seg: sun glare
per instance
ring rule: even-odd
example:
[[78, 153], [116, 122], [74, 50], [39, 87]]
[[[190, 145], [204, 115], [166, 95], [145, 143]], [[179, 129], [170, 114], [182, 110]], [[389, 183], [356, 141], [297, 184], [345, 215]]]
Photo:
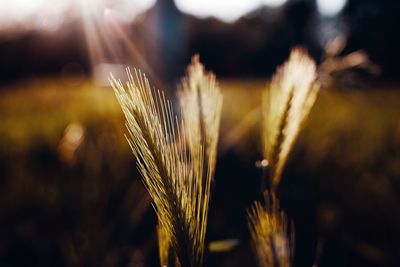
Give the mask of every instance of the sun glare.
[[318, 10], [322, 15], [327, 16], [334, 16], [336, 15], [343, 9], [347, 2], [347, 0], [317, 0], [317, 6]]
[[278, 7], [284, 4], [287, 0], [262, 0], [261, 2], [266, 5], [272, 7]]
[[100, 0], [87, 0], [83, 1], [75, 0], [59, 0], [55, 1], [49, 0], [15, 0], [11, 1], [0, 1], [0, 31], [13, 31], [39, 29], [40, 30], [56, 30], [66, 21], [80, 16], [79, 10], [80, 6], [90, 7], [101, 10], [107, 8], [111, 8], [123, 14], [127, 19], [132, 20], [139, 14], [153, 6], [156, 0], [118, 0], [114, 1]]
[[247, 13], [263, 5], [266, 5], [272, 7], [277, 7], [285, 3], [287, 0], [217, 0], [175, 0], [177, 7], [183, 12], [191, 14], [202, 18], [209, 17], [215, 17], [223, 21], [228, 22], [232, 22], [236, 20]]

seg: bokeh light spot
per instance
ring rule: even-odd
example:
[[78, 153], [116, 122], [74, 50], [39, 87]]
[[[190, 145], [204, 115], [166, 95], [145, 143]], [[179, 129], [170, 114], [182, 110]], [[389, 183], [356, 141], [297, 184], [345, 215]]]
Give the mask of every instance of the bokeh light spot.
[[347, 0], [317, 0], [317, 6], [319, 13], [325, 16], [334, 16], [336, 15], [343, 9], [347, 2]]

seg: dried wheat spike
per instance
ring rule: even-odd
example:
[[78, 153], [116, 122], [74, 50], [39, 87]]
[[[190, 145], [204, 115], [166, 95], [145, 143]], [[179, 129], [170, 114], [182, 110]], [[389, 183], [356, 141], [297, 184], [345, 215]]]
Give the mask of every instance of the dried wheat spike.
[[217, 150], [217, 146], [223, 98], [215, 76], [212, 72], [206, 72], [204, 66], [200, 63], [198, 55], [195, 55], [187, 69], [187, 76], [182, 78], [181, 87], [179, 91], [179, 97], [182, 115], [186, 128], [185, 132], [191, 153], [195, 162], [201, 162], [194, 159], [201, 155], [201, 147], [204, 143], [205, 145], [203, 169], [203, 175], [210, 175], [212, 180], [215, 169]]
[[[137, 160], [138, 167], [143, 177], [146, 186], [153, 200], [159, 223], [163, 233], [163, 240], [169, 242], [175, 254], [178, 258], [181, 266], [200, 266], [202, 262], [210, 187], [209, 175], [203, 182], [202, 177], [202, 170], [196, 170], [198, 163], [194, 164], [186, 144], [185, 135], [181, 131], [185, 131], [185, 125], [175, 117], [171, 103], [167, 101], [161, 92], [152, 90], [146, 77], [139, 71], [135, 71], [135, 78], [128, 69], [128, 91], [126, 91], [122, 83], [111, 76], [110, 82], [125, 115], [128, 132], [127, 139]], [[204, 147], [200, 146], [198, 160], [202, 164]]]
[[248, 224], [252, 239], [252, 243], [258, 257], [259, 265], [263, 267], [290, 267], [292, 261], [294, 250], [294, 233], [293, 228], [289, 239], [288, 237], [288, 227], [287, 218], [283, 211], [280, 211], [279, 204], [274, 194], [269, 194], [267, 190], [265, 193], [266, 206], [264, 207], [257, 201], [248, 213], [249, 219]]
[[262, 130], [263, 150], [264, 158], [268, 161], [270, 169], [270, 184], [273, 191], [279, 183], [284, 166], [286, 163], [288, 156], [303, 123], [307, 117], [316, 99], [319, 89], [319, 85], [317, 81], [316, 65], [313, 59], [312, 60], [302, 48], [294, 48], [291, 52], [289, 59], [279, 68], [272, 78], [269, 88], [266, 89], [263, 95], [262, 105], [263, 111], [263, 121]]

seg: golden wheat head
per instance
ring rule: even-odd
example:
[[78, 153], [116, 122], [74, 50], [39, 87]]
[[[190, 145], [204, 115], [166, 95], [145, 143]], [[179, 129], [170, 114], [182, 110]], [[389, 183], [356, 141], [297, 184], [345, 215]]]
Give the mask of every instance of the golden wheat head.
[[248, 213], [249, 219], [248, 224], [252, 239], [252, 243], [257, 255], [260, 267], [273, 267], [277, 266], [282, 267], [290, 267], [293, 255], [294, 247], [294, 231], [292, 230], [289, 239], [288, 236], [288, 225], [287, 218], [283, 211], [280, 210], [278, 201], [273, 193], [269, 195], [267, 190], [265, 193], [266, 204], [264, 208], [261, 203], [257, 202], [253, 206]]
[[182, 116], [186, 126], [186, 134], [190, 150], [194, 158], [198, 156], [201, 149], [203, 143], [205, 150], [204, 152], [205, 156], [203, 172], [206, 175], [213, 176], [216, 162], [217, 146], [222, 105], [223, 100], [222, 95], [214, 74], [210, 72], [206, 72], [204, 66], [200, 63], [198, 55], [195, 55], [187, 69], [187, 76], [182, 78], [181, 87], [179, 91], [179, 99], [182, 112]]
[[316, 67], [314, 60], [310, 58], [304, 50], [300, 48], [294, 48], [291, 52], [289, 60], [279, 67], [273, 77], [269, 87], [265, 90], [262, 101], [263, 109], [263, 121], [262, 130], [263, 150], [264, 158], [268, 161], [270, 169], [271, 188], [274, 189], [279, 183], [284, 166], [287, 160], [288, 156], [303, 123], [307, 117], [316, 99], [319, 89], [319, 85], [316, 81], [317, 76]]
[[[128, 68], [128, 74], [127, 91], [122, 83], [111, 76], [110, 82], [125, 115], [128, 132], [127, 139], [136, 158], [139, 170], [143, 177], [146, 186], [153, 200], [159, 223], [158, 230], [162, 237], [160, 242], [161, 260], [165, 260], [165, 246], [171, 246], [181, 266], [200, 266], [202, 262], [210, 187], [210, 180], [208, 175], [203, 181], [201, 171], [195, 170], [197, 165], [193, 163], [185, 138], [185, 125], [175, 117], [171, 103], [165, 99], [164, 95], [159, 91], [152, 90], [146, 76], [135, 70], [134, 78]], [[197, 160], [203, 165], [203, 148], [200, 144]]]

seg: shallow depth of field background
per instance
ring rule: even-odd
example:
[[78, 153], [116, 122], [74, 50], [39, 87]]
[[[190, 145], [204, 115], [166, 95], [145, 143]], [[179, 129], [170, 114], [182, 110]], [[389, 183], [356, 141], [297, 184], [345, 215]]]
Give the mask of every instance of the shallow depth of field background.
[[239, 244], [228, 252], [207, 251], [204, 266], [256, 266], [255, 258], [250, 246], [245, 212], [255, 200], [261, 200], [261, 171], [256, 168], [256, 161], [261, 159], [260, 110], [261, 93], [277, 66], [283, 63], [292, 47], [303, 44], [317, 63], [322, 62], [324, 48], [328, 41], [339, 36], [347, 41], [340, 57], [361, 49], [367, 54], [374, 69], [352, 68], [334, 71], [323, 84], [319, 97], [295, 145], [278, 190], [281, 206], [293, 221], [296, 231], [296, 245], [294, 266], [311, 266], [317, 257], [318, 266], [400, 266], [400, 55], [399, 18], [400, 4], [396, 1], [362, 0], [262, 0], [234, 1], [190, 0], [38, 1], [0, 1], [0, 266], [159, 266], [155, 227], [156, 217], [125, 138], [124, 118], [107, 80], [110, 72], [124, 80], [126, 66], [137, 67], [147, 74], [151, 83], [176, 101], [176, 88], [192, 55], [198, 53], [206, 68], [215, 72], [224, 96], [224, 102], [214, 188], [212, 194], [206, 242], [228, 239], [238, 240]]

